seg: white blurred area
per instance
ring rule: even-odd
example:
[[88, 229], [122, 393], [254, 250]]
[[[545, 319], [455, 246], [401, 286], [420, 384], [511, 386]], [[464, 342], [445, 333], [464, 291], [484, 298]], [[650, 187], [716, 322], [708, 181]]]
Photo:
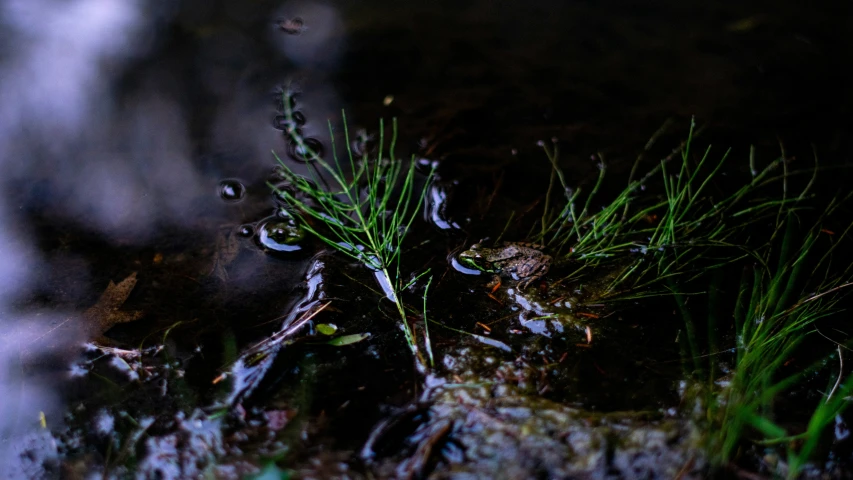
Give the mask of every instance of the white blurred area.
[[[54, 356], [85, 339], [73, 319], [87, 307], [81, 304], [76, 312], [36, 312], [26, 315], [12, 311], [10, 303], [29, 287], [34, 273], [48, 265], [33, 246], [31, 228], [23, 222], [27, 210], [41, 211], [99, 233], [105, 239], [122, 245], [143, 245], [160, 225], [185, 225], [199, 203], [216, 205], [217, 178], [208, 178], [194, 159], [185, 86], [167, 63], [150, 68], [134, 81], [134, 95], [119, 97], [116, 83], [127, 78], [129, 68], [156, 48], [158, 28], [177, 12], [177, 2], [140, 0], [0, 0], [0, 168], [0, 182], [7, 194], [0, 195], [0, 396], [0, 477], [42, 478], [46, 475], [33, 459], [56, 456], [55, 447], [40, 424], [42, 412], [49, 428], [59, 423], [63, 409], [56, 391], [72, 373], [34, 374], [24, 368], [23, 356]], [[272, 130], [270, 114], [275, 105], [259, 105], [256, 95], [216, 63], [229, 65], [230, 58], [200, 33], [200, 49], [214, 60], [180, 57], [180, 61], [198, 62], [199, 84], [220, 102], [206, 124], [213, 150], [249, 151], [248, 157], [266, 172], [274, 165], [270, 150], [273, 146], [286, 158], [280, 133]], [[299, 35], [288, 35], [271, 27], [273, 37], [263, 38], [294, 65], [307, 70], [312, 92], [302, 90], [300, 108], [311, 113], [305, 133], [327, 143], [326, 118], [340, 116], [338, 95], [323, 77], [338, 65], [343, 36], [339, 14], [323, 3], [289, 2], [276, 13], [301, 17], [306, 27]], [[259, 63], [249, 48], [247, 63]]]
[[[26, 182], [45, 178], [60, 183], [71, 183], [86, 170], [85, 165], [65, 156], [66, 150], [86, 132], [91, 130], [91, 117], [106, 110], [108, 79], [104, 71], [108, 63], [120, 60], [132, 44], [132, 32], [139, 27], [139, 13], [132, 1], [114, 0], [79, 0], [70, 2], [54, 0], [5, 0], [0, 6], [0, 17], [4, 31], [0, 61], [0, 172], [4, 181]], [[0, 196], [0, 272], [0, 306], [26, 284], [26, 274], [32, 270], [33, 254], [13, 212], [22, 206], [19, 199]], [[53, 161], [49, 169], [45, 160]]]
[[[122, 127], [111, 94], [111, 83], [129, 61], [145, 51], [149, 42], [143, 41], [147, 26], [141, 11], [143, 2], [132, 0], [7, 0], [0, 2], [0, 23], [4, 31], [0, 47], [0, 170], [5, 192], [27, 192], [30, 184], [41, 183], [63, 196], [58, 202], [45, 201], [54, 208], [61, 207], [69, 217], [85, 216], [109, 235], [152, 218], [149, 185], [163, 183], [165, 168], [156, 164], [138, 165], [143, 159], [124, 154], [127, 146], [114, 143]], [[64, 322], [63, 313], [24, 316], [11, 312], [10, 301], [27, 288], [28, 283], [40, 260], [19, 214], [31, 199], [0, 195], [0, 386], [0, 471], [4, 478], [46, 478], [45, 464], [50, 464], [57, 448], [42, 427], [42, 420], [55, 426], [60, 418], [55, 389], [63, 387], [61, 380], [25, 371], [21, 357], [38, 348], [63, 349], [65, 343], [80, 340], [72, 329], [46, 343], [39, 337], [52, 326]], [[182, 175], [192, 189], [197, 182], [189, 169], [173, 168], [187, 161], [186, 139], [178, 118], [171, 121], [175, 113], [166, 100], [158, 104], [142, 103], [145, 108], [131, 118], [137, 124], [124, 126], [128, 132], [142, 126], [150, 131], [138, 130], [137, 142], [148, 145], [146, 162], [154, 160], [168, 161], [172, 187]], [[85, 145], [98, 145], [87, 154]]]
[[80, 219], [108, 236], [126, 241], [143, 241], [153, 221], [164, 219], [178, 221], [188, 200], [201, 192], [201, 182], [192, 166], [185, 120], [175, 94], [166, 81], [144, 85], [137, 97], [123, 105], [115, 104], [114, 84], [130, 61], [146, 53], [152, 42], [151, 6], [136, 0], [6, 0], [0, 13], [7, 25], [5, 60], [0, 65], [0, 89], [4, 96], [0, 106], [0, 166], [6, 178], [14, 178], [18, 183], [41, 182], [48, 187], [27, 200], [58, 211], [60, 216]]
[[0, 12], [4, 25], [5, 60], [0, 75], [5, 99], [0, 108], [1, 134], [7, 134], [21, 126], [49, 132], [61, 140], [71, 140], [79, 134], [94, 115], [104, 112], [105, 90], [108, 86], [110, 62], [119, 62], [137, 52], [135, 45], [141, 23], [138, 1], [130, 0], [80, 0], [72, 1], [50, 0], [4, 0]]

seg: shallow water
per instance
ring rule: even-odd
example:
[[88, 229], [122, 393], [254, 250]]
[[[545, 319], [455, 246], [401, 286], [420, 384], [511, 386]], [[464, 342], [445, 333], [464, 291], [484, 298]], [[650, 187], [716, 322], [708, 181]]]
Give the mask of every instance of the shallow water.
[[[821, 8], [763, 2], [728, 4], [549, 2], [495, 5], [491, 2], [434, 2], [419, 6], [397, 2], [185, 2], [5, 0], [0, 6], [5, 38], [0, 47], [0, 156], [5, 194], [0, 199], [0, 311], [1, 463], [15, 476], [38, 478], [92, 471], [123, 477], [133, 469], [179, 479], [197, 457], [224, 464], [234, 476], [254, 472], [261, 458], [290, 458], [310, 476], [314, 447], [323, 446], [351, 470], [386, 469], [354, 459], [377, 424], [425, 393], [400, 333], [379, 309], [373, 276], [334, 255], [315, 256], [322, 246], [307, 236], [296, 249], [270, 238], [270, 224], [283, 228], [267, 181], [273, 181], [274, 151], [295, 169], [307, 168], [289, 156], [277, 93], [282, 86], [294, 87], [304, 135], [329, 152], [327, 119], [339, 129], [343, 107], [351, 127], [375, 132], [378, 118], [399, 118], [399, 153], [438, 162], [438, 179], [430, 189], [426, 220], [414, 226], [418, 245], [406, 260], [411, 272], [432, 266], [437, 282], [433, 291], [443, 322], [484, 335], [475, 325], [514, 314], [509, 296], [499, 305], [483, 295], [480, 279], [459, 274], [446, 261], [451, 250], [500, 233], [510, 210], [519, 210], [541, 196], [551, 170], [536, 141], [559, 141], [562, 165], [577, 184], [589, 183], [602, 156], [616, 172], [626, 172], [648, 138], [671, 116], [679, 127], [662, 139], [654, 155], [664, 156], [683, 137], [690, 114], [709, 127], [704, 139], [745, 157], [750, 142], [772, 157], [779, 141], [810, 166], [813, 146], [826, 166], [848, 162], [851, 95], [842, 59], [850, 58], [849, 6], [841, 3]], [[627, 319], [598, 350], [571, 354], [568, 368], [553, 375], [547, 398], [584, 410], [664, 410], [677, 403], [677, 348], [654, 337], [657, 330]], [[340, 350], [297, 340], [302, 314], [332, 300], [321, 321], [338, 325], [341, 334], [372, 333], [369, 340]], [[562, 346], [584, 341], [584, 327], [557, 341], [541, 335], [548, 327], [522, 321], [518, 332], [491, 335], [492, 342], [560, 359]], [[113, 326], [81, 321], [109, 287], [137, 273], [136, 287], [103, 306], [142, 314], [138, 321]], [[135, 358], [79, 348], [104, 333], [120, 347], [163, 346]], [[457, 335], [437, 332], [435, 349], [457, 357]], [[242, 374], [214, 382], [235, 361]], [[272, 336], [278, 343], [253, 351], [255, 344]]]

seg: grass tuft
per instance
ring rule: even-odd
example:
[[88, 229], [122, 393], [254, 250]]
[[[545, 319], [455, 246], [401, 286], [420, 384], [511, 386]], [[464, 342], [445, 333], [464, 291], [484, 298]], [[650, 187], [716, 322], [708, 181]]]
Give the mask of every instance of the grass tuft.
[[[782, 218], [774, 248], [768, 246], [762, 255], [762, 261], [743, 270], [733, 311], [730, 317], [716, 314], [709, 307], [708, 330], [718, 331], [727, 329], [730, 321], [734, 329], [733, 372], [719, 388], [715, 388], [714, 358], [710, 356], [708, 366], [698, 360], [706, 358], [695, 340], [689, 342], [687, 365], [692, 365], [694, 375], [707, 375], [708, 380], [705, 398], [705, 427], [708, 433], [707, 447], [715, 464], [725, 465], [735, 460], [747, 437], [762, 445], [787, 445], [787, 472], [776, 472], [795, 479], [816, 450], [822, 434], [846, 405], [853, 386], [853, 375], [844, 379], [840, 370], [832, 388], [827, 388], [826, 397], [817, 404], [804, 433], [792, 434], [776, 420], [775, 404], [783, 395], [829, 364], [830, 351], [811, 365], [797, 367], [799, 357], [806, 357], [803, 344], [815, 333], [815, 322], [841, 313], [840, 303], [849, 293], [851, 279], [848, 271], [832, 273], [831, 254], [844, 239], [849, 229], [838, 236], [820, 258], [816, 258], [823, 219], [834, 211], [834, 200], [823, 216], [803, 234], [796, 216], [789, 211]], [[680, 307], [687, 330], [695, 329], [699, 320]], [[677, 304], [682, 307], [684, 303], [683, 295], [674, 289]]]
[[[434, 174], [434, 170], [430, 171], [421, 187], [416, 186], [416, 165], [414, 157], [406, 161], [396, 158], [397, 125], [396, 118], [392, 123], [390, 147], [386, 154], [384, 150], [386, 127], [380, 119], [378, 151], [376, 158], [369, 158], [366, 152], [358, 159], [352, 149], [345, 114], [342, 111], [343, 131], [346, 147], [343, 162], [339, 158], [332, 125], [329, 121], [332, 162], [327, 161], [306, 143], [297, 129], [288, 130], [290, 140], [309, 164], [310, 178], [297, 174], [273, 152], [279, 162], [282, 174], [290, 188], [273, 188], [286, 205], [288, 211], [303, 227], [330, 247], [373, 270], [375, 276], [387, 299], [395, 306], [408, 345], [418, 362], [419, 367], [425, 368], [427, 361], [421, 353], [412, 327], [407, 318], [401, 294], [409, 285], [403, 285], [400, 263], [404, 241], [425, 199], [426, 190]], [[285, 93], [284, 110], [288, 122], [293, 122], [293, 108]], [[432, 353], [427, 342], [427, 350], [431, 359]], [[329, 188], [318, 188], [321, 182]]]
[[[793, 208], [799, 202], [808, 197], [806, 188], [798, 197], [759, 198], [756, 193], [779, 180], [787, 187], [788, 171], [779, 178], [770, 175], [786, 162], [783, 155], [759, 171], [755, 170], [754, 154], [750, 156], [751, 178], [738, 188], [726, 194], [710, 189], [730, 155], [728, 150], [714, 161], [710, 145], [695, 159], [692, 151], [696, 124], [692, 121], [686, 142], [639, 179], [633, 180], [610, 201], [597, 208], [593, 206], [605, 178], [606, 164], [601, 159], [597, 178], [589, 194], [582, 196], [582, 190], [570, 188], [559, 168], [557, 146], [541, 145], [555, 173], [545, 201], [545, 208], [533, 240], [550, 248], [558, 259], [576, 261], [579, 266], [575, 273], [602, 265], [620, 265], [621, 271], [611, 283], [609, 290], [614, 295], [636, 290], [688, 273], [697, 273], [712, 265], [717, 266], [742, 259], [748, 254], [735, 239], [751, 225]], [[557, 180], [565, 193], [565, 202], [560, 206], [552, 206], [553, 182]], [[663, 194], [656, 196], [649, 193], [655, 181], [662, 186]], [[671, 165], [678, 158], [675, 169]]]
[[[776, 473], [795, 479], [818, 448], [824, 432], [848, 404], [853, 384], [853, 375], [845, 376], [842, 367], [813, 411], [804, 432], [791, 434], [773, 410], [782, 396], [830, 364], [830, 350], [811, 365], [797, 366], [818, 321], [839, 314], [842, 302], [853, 286], [853, 267], [834, 269], [830, 261], [851, 230], [853, 223], [838, 236], [821, 227], [831, 215], [853, 195], [836, 198], [816, 209], [810, 202], [818, 168], [791, 172], [783, 147], [779, 157], [760, 169], [753, 148], [749, 153], [749, 172], [739, 186], [732, 186], [732, 174], [723, 183], [719, 177], [732, 153], [728, 150], [715, 157], [710, 147], [694, 152], [695, 125], [692, 121], [686, 141], [639, 180], [633, 180], [639, 157], [627, 186], [610, 201], [596, 207], [596, 198], [605, 180], [606, 166], [600, 156], [599, 173], [588, 194], [569, 187], [558, 165], [558, 146], [540, 143], [553, 169], [541, 219], [533, 228], [532, 240], [550, 248], [560, 260], [573, 260], [577, 267], [568, 278], [605, 266], [618, 271], [608, 288], [610, 298], [637, 299], [665, 293], [672, 296], [685, 325], [681, 340], [687, 376], [707, 380], [698, 386], [704, 406], [702, 422], [711, 459], [717, 466], [733, 463], [747, 440], [759, 445], [786, 445], [787, 469]], [[694, 314], [683, 287], [700, 278], [709, 282], [707, 318]], [[735, 265], [744, 265], [733, 312], [724, 312], [725, 272]], [[732, 356], [732, 374], [721, 378], [716, 358]], [[807, 174], [811, 176], [800, 192], [790, 192], [792, 177]], [[802, 226], [799, 214], [815, 215], [819, 217], [809, 226]], [[565, 202], [554, 202], [555, 185], [563, 188]], [[732, 337], [724, 338], [720, 332], [733, 332]], [[843, 364], [841, 346], [836, 357]], [[823, 240], [831, 235], [830, 246]]]

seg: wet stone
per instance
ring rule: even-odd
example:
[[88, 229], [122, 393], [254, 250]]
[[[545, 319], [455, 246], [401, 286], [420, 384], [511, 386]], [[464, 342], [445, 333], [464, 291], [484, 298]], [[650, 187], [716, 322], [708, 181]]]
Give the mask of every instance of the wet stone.
[[[399, 475], [435, 478], [634, 478], [705, 478], [707, 464], [701, 451], [688, 440], [692, 434], [690, 422], [664, 418], [656, 412], [617, 412], [606, 414], [574, 408], [543, 398], [528, 388], [520, 388], [509, 383], [502, 384], [499, 395], [486, 381], [495, 377], [481, 377], [463, 366], [461, 383], [448, 382], [449, 387], [437, 387], [429, 398], [429, 413], [417, 416], [409, 427], [411, 432], [403, 442], [379, 439], [374, 445], [383, 453], [376, 462], [374, 472], [380, 477]], [[459, 451], [444, 449], [439, 445], [454, 445]], [[502, 369], [514, 370], [510, 361]], [[459, 356], [470, 354], [462, 349]]]

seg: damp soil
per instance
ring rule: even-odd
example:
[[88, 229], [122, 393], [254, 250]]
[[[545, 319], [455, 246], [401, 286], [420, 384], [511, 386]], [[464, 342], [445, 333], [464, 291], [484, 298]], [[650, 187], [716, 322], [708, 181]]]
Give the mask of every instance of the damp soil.
[[[2, 152], [31, 158], [32, 168], [15, 170], [6, 184], [8, 216], [31, 253], [19, 258], [30, 271], [13, 296], [4, 295], [4, 401], [3, 446], [11, 478], [401, 478], [770, 478], [776, 453], [750, 446], [736, 463], [713, 471], [703, 449], [701, 424], [695, 422], [679, 337], [683, 322], [670, 298], [603, 302], [600, 288], [612, 272], [603, 269], [578, 282], [560, 282], [562, 266], [521, 292], [511, 280], [493, 289], [488, 275], [466, 275], [453, 266], [456, 253], [483, 239], [525, 240], [549, 182], [551, 167], [537, 142], [556, 143], [569, 182], [589, 189], [603, 158], [611, 169], [601, 197], [620, 189], [645, 142], [670, 118], [673, 126], [647, 155], [650, 167], [685, 139], [692, 115], [704, 128], [698, 140], [747, 159], [750, 144], [766, 159], [778, 155], [780, 145], [806, 169], [817, 151], [824, 166], [844, 168], [851, 152], [850, 79], [840, 60], [850, 57], [849, 6], [807, 7], [796, 2], [689, 5], [679, 2], [549, 2], [495, 5], [484, 1], [412, 3], [400, 2], [186, 2], [177, 7], [150, 5], [135, 13], [147, 21], [131, 38], [145, 45], [114, 68], [103, 69], [106, 119], [91, 120], [104, 133], [55, 140], [34, 123]], [[287, 128], [298, 128], [326, 156], [331, 152], [327, 120], [339, 128], [344, 107], [353, 133], [362, 129], [375, 143], [379, 118], [399, 120], [398, 153], [438, 169], [423, 211], [410, 231], [401, 269], [409, 275], [431, 270], [427, 309], [434, 366], [424, 375], [416, 366], [392, 308], [369, 270], [328, 249], [283, 213], [270, 185], [278, 183], [272, 150], [294, 169], [307, 169], [303, 155], [288, 144]], [[837, 429], [808, 475], [844, 478], [850, 471], [850, 448]], [[818, 374], [793, 392], [784, 405], [790, 425], [803, 425], [829, 374]], [[423, 281], [403, 293], [423, 338]], [[282, 101], [292, 101], [300, 115], [293, 126], [282, 116]], [[818, 180], [827, 193], [844, 186], [841, 175]], [[736, 296], [735, 280], [722, 295]]]

